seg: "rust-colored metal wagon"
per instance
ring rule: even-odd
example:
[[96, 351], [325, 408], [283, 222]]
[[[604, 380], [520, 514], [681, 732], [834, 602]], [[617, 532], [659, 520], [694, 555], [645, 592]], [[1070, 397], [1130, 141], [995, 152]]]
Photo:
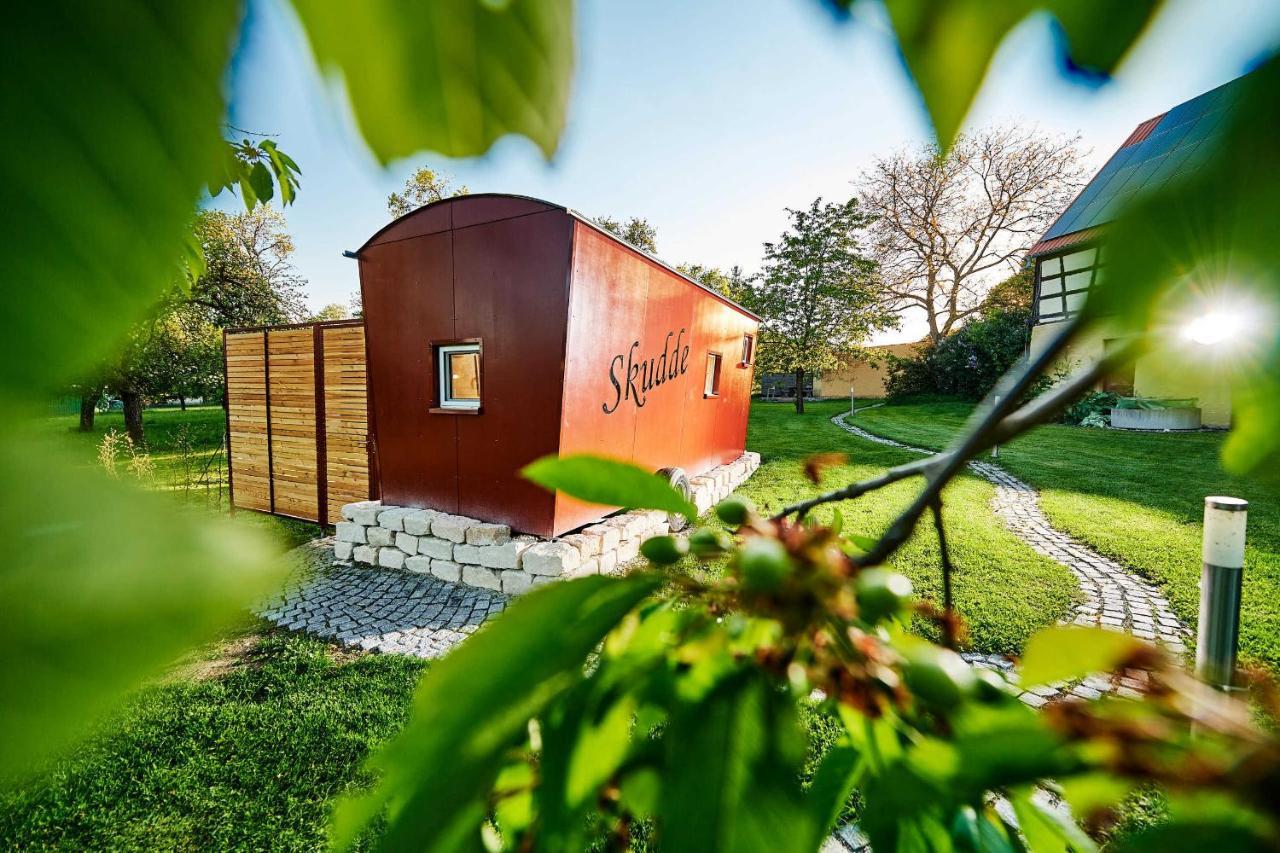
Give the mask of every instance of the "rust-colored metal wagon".
[[677, 469], [694, 476], [739, 458], [744, 452], [758, 316], [619, 239], [570, 209], [527, 197], [481, 193], [442, 201], [415, 210], [380, 230], [357, 251], [363, 304], [372, 454], [371, 490], [387, 504], [428, 508], [506, 524], [522, 532], [550, 538], [594, 521], [611, 510], [549, 493], [519, 477], [520, 467], [546, 454], [592, 453], [631, 461], [655, 471]]

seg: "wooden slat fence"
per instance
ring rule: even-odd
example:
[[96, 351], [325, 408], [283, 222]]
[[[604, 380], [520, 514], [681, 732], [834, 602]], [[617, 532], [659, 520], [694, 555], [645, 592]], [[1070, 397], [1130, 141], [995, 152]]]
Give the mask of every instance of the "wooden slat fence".
[[361, 321], [335, 321], [320, 323], [228, 330], [224, 338], [227, 398], [227, 426], [232, 506], [329, 524], [339, 521], [342, 504], [371, 498], [369, 423], [366, 382], [364, 331]]

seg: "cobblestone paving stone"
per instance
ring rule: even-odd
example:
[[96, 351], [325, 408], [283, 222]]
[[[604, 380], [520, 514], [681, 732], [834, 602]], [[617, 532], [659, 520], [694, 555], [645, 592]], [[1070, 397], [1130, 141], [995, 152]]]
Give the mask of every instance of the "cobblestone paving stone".
[[279, 626], [368, 651], [405, 654], [423, 658], [438, 658], [472, 634], [490, 617], [502, 611], [510, 599], [497, 592], [446, 582], [434, 577], [397, 570], [333, 564], [332, 540], [320, 539], [293, 550], [294, 565], [283, 592], [256, 608], [259, 616]]
[[[990, 461], [974, 460], [969, 462], [970, 469], [997, 487], [992, 506], [1007, 528], [1032, 548], [1069, 569], [1078, 580], [1086, 600], [1075, 609], [1071, 622], [1124, 631], [1142, 639], [1157, 642], [1175, 654], [1185, 654], [1188, 629], [1173, 613], [1166, 598], [1155, 587], [1116, 562], [1097, 553], [1066, 534], [1052, 527], [1041, 509], [1036, 490]], [[1035, 708], [1068, 694], [1083, 698], [1095, 698], [1105, 691], [1135, 695], [1142, 676], [1141, 672], [1114, 681], [1095, 677], [1076, 684], [1034, 688], [1020, 697]], [[926, 455], [935, 452], [872, 434], [847, 422], [847, 413], [831, 418], [833, 423], [846, 431], [868, 441]], [[1004, 656], [963, 653], [972, 665], [995, 669], [1012, 676], [1013, 664]]]

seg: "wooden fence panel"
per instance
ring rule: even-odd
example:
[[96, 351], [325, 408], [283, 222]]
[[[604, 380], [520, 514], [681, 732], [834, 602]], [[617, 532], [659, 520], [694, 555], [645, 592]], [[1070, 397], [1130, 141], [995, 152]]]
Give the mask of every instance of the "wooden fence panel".
[[357, 326], [318, 326], [323, 356], [322, 376], [327, 497], [327, 516], [329, 524], [340, 520], [340, 508], [344, 504], [367, 499], [370, 493], [368, 434], [368, 412], [364, 328]]
[[225, 336], [228, 437], [233, 507], [256, 510], [329, 524], [339, 521], [342, 504], [370, 498], [368, 414], [363, 325], [355, 321], [229, 331]]
[[225, 339], [226, 395], [228, 411], [229, 466], [233, 480], [233, 506], [270, 512], [272, 508], [266, 391], [265, 333], [261, 331], [227, 333]]

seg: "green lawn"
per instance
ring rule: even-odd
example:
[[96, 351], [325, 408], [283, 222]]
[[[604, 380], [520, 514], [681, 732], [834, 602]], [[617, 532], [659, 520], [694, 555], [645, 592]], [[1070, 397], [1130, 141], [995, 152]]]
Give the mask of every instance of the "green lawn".
[[[999, 460], [1008, 470], [1040, 490], [1042, 506], [1053, 524], [1162, 585], [1179, 615], [1194, 626], [1197, 613], [1203, 497], [1221, 493], [1250, 500], [1250, 511], [1241, 631], [1242, 654], [1280, 670], [1280, 482], [1275, 471], [1235, 477], [1223, 471], [1217, 460], [1224, 433], [1156, 434], [1045, 425], [1001, 448]], [[964, 402], [887, 405], [858, 413], [854, 422], [867, 431], [923, 447], [942, 448], [961, 429], [973, 406]]]
[[[324, 845], [326, 822], [336, 796], [367, 783], [359, 769], [362, 758], [404, 724], [414, 685], [427, 664], [403, 657], [351, 654], [315, 640], [263, 629], [241, 633], [177, 666], [168, 677], [143, 689], [127, 706], [99, 725], [97, 734], [18, 787], [0, 793], [0, 847], [131, 848], [316, 848]], [[1065, 615], [1076, 592], [1069, 573], [1022, 545], [1002, 528], [986, 507], [993, 490], [984, 480], [965, 476], [948, 490], [946, 513], [954, 523], [957, 602], [972, 627], [971, 645], [984, 650], [1017, 651], [1028, 633]], [[852, 437], [828, 421], [843, 405], [821, 402], [799, 417], [786, 405], [755, 404], [748, 444], [763, 454], [763, 467], [741, 491], [771, 510], [817, 489], [801, 474], [801, 462], [809, 453], [837, 449], [849, 453], [850, 464], [827, 471], [825, 486], [873, 474], [913, 456]], [[220, 410], [197, 409], [190, 412], [148, 411], [152, 453], [172, 453], [173, 436], [184, 419], [201, 431], [206, 452], [221, 439]], [[900, 485], [842, 508], [848, 530], [873, 534], [884, 527], [913, 491], [911, 484]], [[926, 594], [939, 595], [935, 540], [926, 532], [916, 536], [893, 560]], [[74, 418], [56, 418], [47, 425], [93, 465], [95, 438], [74, 433]], [[808, 722], [813, 738], [809, 771], [833, 738], [831, 722], [816, 714]], [[304, 538], [315, 528], [285, 525], [261, 515], [240, 514], [291, 539]], [[107, 416], [98, 429], [118, 424], [119, 416]]]
[[[1005, 529], [988, 507], [995, 488], [977, 476], [963, 475], [944, 493], [944, 516], [949, 523], [950, 545], [955, 566], [954, 591], [957, 608], [969, 626], [971, 647], [980, 651], [1013, 653], [1019, 651], [1030, 632], [1063, 618], [1079, 595], [1078, 586], [1067, 569], [1033, 551]], [[762, 454], [762, 467], [740, 491], [764, 509], [775, 511], [790, 502], [814, 494], [817, 489], [803, 476], [802, 461], [812, 453], [835, 450], [847, 452], [849, 464], [825, 470], [823, 489], [872, 476], [891, 466], [920, 458], [915, 454], [860, 439], [831, 424], [829, 418], [848, 409], [843, 400], [808, 404], [806, 414], [796, 415], [790, 403], [753, 403], [747, 446]], [[874, 535], [881, 533], [920, 488], [919, 480], [899, 483], [856, 501], [838, 503], [847, 532]], [[939, 601], [942, 595], [936, 535], [927, 521], [890, 562], [913, 579], [918, 591]], [[818, 518], [830, 518], [829, 509], [817, 512]]]

